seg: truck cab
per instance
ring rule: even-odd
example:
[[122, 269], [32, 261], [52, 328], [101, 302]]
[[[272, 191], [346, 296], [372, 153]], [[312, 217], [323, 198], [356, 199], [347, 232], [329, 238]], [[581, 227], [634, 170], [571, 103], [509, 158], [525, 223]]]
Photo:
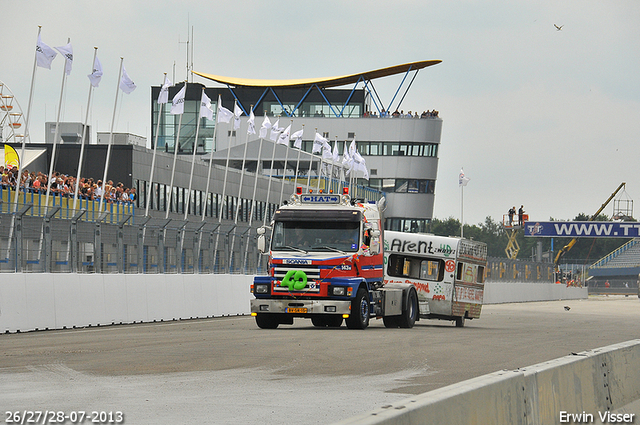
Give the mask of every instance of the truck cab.
[[[269, 256], [269, 276], [255, 276], [252, 289], [255, 299], [251, 300], [251, 312], [260, 328], [276, 328], [281, 324], [293, 324], [294, 317], [309, 318], [316, 327], [340, 327], [345, 320], [348, 328], [363, 329], [369, 326], [369, 318], [387, 315], [392, 312], [396, 315], [402, 315], [402, 290], [391, 291], [387, 294], [382, 293], [384, 256], [383, 252], [382, 217], [383, 202], [373, 203], [351, 199], [346, 190], [341, 194], [304, 192], [299, 188], [286, 205], [281, 206], [275, 213], [270, 227], [271, 235], [269, 247], [266, 240], [267, 227], [259, 228], [258, 249]], [[387, 306], [383, 305], [391, 296], [391, 292], [398, 292], [396, 299]], [[417, 311], [417, 300], [413, 308]]]

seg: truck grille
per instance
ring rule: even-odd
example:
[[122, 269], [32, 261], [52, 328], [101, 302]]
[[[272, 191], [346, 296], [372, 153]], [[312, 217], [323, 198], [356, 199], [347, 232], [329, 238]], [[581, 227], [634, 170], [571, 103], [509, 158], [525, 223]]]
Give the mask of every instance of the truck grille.
[[[278, 281], [282, 281], [289, 270], [299, 270], [304, 271], [307, 276], [307, 286], [300, 292], [320, 292], [320, 287], [315, 282], [320, 279], [320, 270], [317, 265], [283, 264], [277, 264], [274, 268], [274, 276]], [[288, 287], [277, 286], [273, 289], [278, 292], [290, 292]]]

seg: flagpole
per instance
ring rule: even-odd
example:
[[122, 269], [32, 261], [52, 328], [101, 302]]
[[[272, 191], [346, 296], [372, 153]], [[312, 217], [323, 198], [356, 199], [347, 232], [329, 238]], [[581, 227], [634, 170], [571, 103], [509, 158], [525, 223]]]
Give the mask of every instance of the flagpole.
[[[247, 130], [244, 148], [243, 158], [242, 163], [240, 180], [238, 192], [238, 204], [235, 215], [234, 220], [234, 225], [237, 225], [240, 209], [241, 203], [241, 196], [243, 183], [245, 172], [246, 157], [247, 153], [249, 134], [249, 128]], [[230, 258], [229, 263], [231, 266], [233, 259], [233, 252], [235, 241], [236, 234], [234, 229], [234, 234], [232, 240], [230, 251]], [[253, 105], [251, 105], [251, 113], [253, 110]], [[247, 126], [249, 127], [249, 122]]]
[[[299, 165], [302, 147], [302, 144], [300, 144], [301, 146], [299, 150], [298, 148], [298, 153], [296, 165], [295, 178], [295, 184], [297, 187], [298, 181]], [[304, 133], [304, 124], [302, 124], [302, 130]]]
[[[63, 97], [65, 83], [67, 75], [66, 72], [66, 58], [65, 60], [65, 65], [63, 68], [63, 77], [62, 82], [56, 122], [56, 126], [52, 148], [52, 154], [50, 164], [49, 174], [47, 184], [47, 190], [45, 200], [45, 216], [48, 211], [50, 192], [52, 182], [51, 181], [55, 160], [56, 149], [59, 132], [61, 108]], [[68, 43], [71, 41], [68, 39]]]
[[[289, 142], [290, 135], [290, 133], [287, 137], [286, 151], [285, 158], [282, 181], [280, 197], [279, 204], [280, 205], [282, 204], [283, 196], [285, 181], [288, 158], [288, 156], [290, 147], [289, 146], [290, 140]], [[290, 128], [293, 124], [293, 120], [291, 120]]]
[[[216, 137], [219, 123], [217, 113], [216, 114], [216, 121], [214, 126], [213, 141], [212, 148], [210, 152], [210, 158], [207, 177], [207, 182], [205, 192], [205, 203], [204, 207], [202, 211], [202, 221], [205, 221], [205, 219], [209, 195], [210, 179], [211, 172], [212, 168], [213, 158], [214, 149], [216, 149]], [[220, 96], [217, 100], [220, 101]], [[212, 209], [213, 207], [213, 201], [212, 203]], [[217, 202], [216, 204], [216, 210], [217, 208]], [[212, 212], [212, 218], [213, 216], [213, 210]]]
[[[156, 128], [154, 145], [152, 159], [148, 188], [146, 194], [146, 199], [145, 216], [148, 217], [149, 215], [149, 211], [151, 198], [151, 194], [153, 186], [153, 180], [155, 165], [157, 150], [159, 136], [159, 132], [160, 124], [164, 102], [159, 104], [159, 109]], [[163, 87], [166, 81], [166, 77], [167, 73], [164, 73], [165, 78], [163, 81]], [[162, 94], [162, 87], [160, 91], [159, 98]], [[105, 184], [103, 180], [103, 189]]]
[[[178, 126], [178, 129], [175, 142], [174, 143], [174, 150], [173, 163], [171, 177], [170, 182], [169, 193], [170, 201], [168, 206], [167, 204], [166, 210], [165, 219], [167, 219], [171, 208], [170, 209], [173, 199], [173, 187], [177, 157], [180, 142], [179, 138], [180, 138], [181, 127], [182, 119], [184, 114], [184, 110], [180, 115]], [[177, 211], [177, 196], [176, 198], [176, 213]], [[187, 81], [185, 81], [185, 88], [187, 84]]]
[[[227, 155], [226, 159], [225, 168], [225, 173], [223, 183], [221, 203], [228, 209], [228, 204], [225, 204], [226, 186], [228, 174], [229, 162], [230, 158], [231, 142], [231, 137], [228, 137]], [[214, 265], [217, 258], [217, 250], [219, 242], [219, 236], [221, 234], [217, 233], [216, 238], [214, 249]], [[221, 224], [223, 213], [222, 208], [221, 208], [218, 221], [219, 227]], [[221, 98], [219, 95], [218, 102], [218, 111], [220, 111], [221, 102]], [[234, 103], [234, 110], [235, 112], [235, 107], [237, 100]], [[218, 119], [218, 117], [215, 118]]]
[[317, 177], [317, 189], [318, 193], [320, 189], [320, 180], [322, 177], [322, 169], [324, 165], [324, 153], [322, 150], [320, 153], [320, 160]]
[[461, 238], [464, 237], [463, 234], [464, 221], [463, 218], [463, 197], [464, 187], [465, 186], [461, 185]]
[[101, 213], [106, 202], [106, 198], [108, 194], [106, 193], [107, 177], [108, 170], [112, 145], [114, 127], [116, 114], [117, 102], [118, 98], [120, 81], [122, 76], [123, 61], [123, 57], [121, 57], [121, 61], [119, 69], [119, 74], [117, 80], [115, 100], [109, 137], [108, 141], [108, 145], [103, 176], [102, 183], [103, 181], [103, 193], [102, 198], [100, 202], [99, 212]]
[[[254, 185], [251, 203], [251, 207], [250, 212], [248, 225], [250, 229], [252, 225], [252, 221], [254, 213], [255, 202], [257, 187], [258, 178], [259, 176], [258, 172], [260, 164], [261, 159], [261, 155], [263, 143], [263, 139], [261, 136], [260, 140], [259, 149], [257, 157], [256, 170], [254, 179]], [[246, 269], [246, 267], [249, 248], [249, 238], [247, 238], [247, 242], [244, 259], [243, 263]], [[268, 201], [268, 195], [267, 198]]]
[[[329, 193], [332, 189], [333, 183], [333, 174], [335, 161], [335, 157], [333, 155], [332, 157], [332, 161], [330, 175], [330, 180]], [[335, 136], [335, 139], [334, 146], [333, 150], [336, 150], [338, 141], [337, 140], [337, 136]]]
[[346, 138], [343, 145], [343, 155], [341, 165], [341, 175], [340, 190], [341, 194], [344, 190], [344, 184], [346, 179], [345, 164], [344, 162], [345, 158], [345, 152], [347, 152], [347, 145]]
[[[37, 48], [34, 57], [34, 61], [32, 73], [31, 83], [30, 90], [29, 99], [27, 107], [27, 112], [25, 122], [25, 134], [23, 138], [22, 149], [22, 157], [24, 156], [25, 146], [25, 140], [30, 137], [29, 131], [29, 127], [31, 115], [31, 111], [35, 81], [37, 65]], [[38, 39], [40, 36], [42, 27], [38, 25]]]
[[[187, 217], [190, 204], [190, 199], [195, 162], [197, 147], [197, 142], [199, 133], [200, 123], [202, 118], [200, 115], [200, 108], [202, 108], [202, 102], [201, 100], [200, 105], [196, 112], [197, 114], [197, 124], [194, 143], [192, 157], [191, 169], [190, 174], [189, 185], [187, 194], [186, 199], [186, 206], [185, 211], [184, 220], [187, 220]], [[203, 94], [205, 89], [204, 86], [202, 89]], [[194, 212], [195, 214], [195, 207]]]
[[[25, 133], [22, 139], [21, 149], [21, 153], [18, 162], [18, 181], [16, 185], [16, 194], [14, 202], [14, 217], [18, 206], [19, 191], [19, 187], [22, 173], [22, 162], [24, 161], [26, 140], [29, 136], [29, 130], [30, 114], [32, 103], [33, 92], [35, 83], [35, 79], [37, 66], [37, 48], [35, 51], [31, 82], [30, 92], [25, 123]], [[38, 26], [38, 37], [40, 37], [41, 30], [41, 26]]]
[[[81, 146], [78, 166], [76, 176], [73, 203], [73, 210], [75, 210], [77, 202], [79, 189], [79, 183], [81, 178], [82, 172], [82, 162], [84, 153], [87, 128], [89, 116], [90, 105], [92, 92], [94, 87], [90, 80], [90, 88], [88, 98], [82, 137], [81, 140]], [[92, 72], [93, 74], [93, 69], [97, 55], [98, 48], [94, 46], [94, 55], [92, 63]]]
[[[308, 177], [307, 186], [310, 191], [311, 188], [310, 180], [312, 167], [313, 159], [313, 144], [312, 147], [311, 152], [310, 163], [308, 173]], [[317, 128], [316, 126], [314, 136], [314, 138], [316, 133], [317, 135]]]
[[274, 142], [271, 162], [270, 169], [270, 173], [269, 177], [268, 188], [266, 194], [266, 198], [267, 210], [264, 215], [263, 220], [263, 225], [266, 225], [267, 214], [269, 202], [271, 184], [273, 179], [273, 172], [275, 157], [275, 153], [277, 146], [277, 142]]

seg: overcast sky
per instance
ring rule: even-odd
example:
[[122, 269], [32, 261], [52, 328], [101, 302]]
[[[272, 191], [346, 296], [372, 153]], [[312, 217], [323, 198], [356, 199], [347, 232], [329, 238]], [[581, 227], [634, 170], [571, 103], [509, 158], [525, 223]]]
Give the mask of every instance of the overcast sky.
[[[457, 179], [461, 166], [471, 180], [464, 190], [464, 221], [469, 224], [482, 223], [487, 216], [500, 221], [510, 206], [523, 204], [532, 220], [571, 219], [580, 213], [593, 214], [622, 181], [628, 184], [623, 199], [640, 196], [640, 3], [636, 0], [514, 1], [510, 0], [458, 1], [405, 0], [363, 1], [221, 1], [109, 0], [58, 1], [0, 0], [3, 36], [0, 45], [0, 78], [11, 90], [26, 113], [38, 25], [42, 25], [42, 40], [52, 47], [64, 45], [70, 37], [74, 52], [73, 70], [66, 84], [62, 121], [84, 122], [94, 46], [103, 65], [104, 77], [94, 93], [90, 119], [94, 131], [110, 131], [120, 57], [139, 89], [120, 98], [115, 131], [150, 136], [150, 86], [161, 84], [164, 72], [178, 81], [186, 79], [186, 40], [193, 27], [194, 70], [225, 76], [278, 79], [324, 77], [355, 73], [414, 61], [439, 59], [444, 62], [420, 71], [401, 108], [407, 110], [439, 109], [443, 124], [434, 216], [441, 219], [461, 216], [461, 197]], [[31, 121], [32, 141], [44, 141], [44, 120], [55, 121], [61, 86], [63, 61], [57, 57], [50, 71], [38, 67]], [[375, 85], [384, 102], [390, 101], [402, 76], [379, 80]], [[214, 83], [196, 77], [194, 81], [210, 85]], [[610, 216], [614, 210], [611, 204], [604, 212]]]

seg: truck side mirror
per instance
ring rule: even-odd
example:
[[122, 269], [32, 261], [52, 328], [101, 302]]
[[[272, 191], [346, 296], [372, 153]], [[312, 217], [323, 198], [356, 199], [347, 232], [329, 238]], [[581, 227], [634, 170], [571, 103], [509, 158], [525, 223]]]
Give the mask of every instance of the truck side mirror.
[[265, 232], [266, 231], [264, 227], [259, 227], [257, 230], [258, 237], [257, 238], [257, 247], [260, 253], [264, 254], [266, 249]]
[[257, 247], [260, 253], [264, 254], [265, 252], [265, 237], [263, 233], [262, 235], [258, 235], [257, 242]]
[[378, 255], [380, 252], [380, 243], [379, 239], [380, 235], [380, 231], [376, 229], [370, 229], [369, 232], [371, 236], [370, 239], [370, 251], [372, 255]]

